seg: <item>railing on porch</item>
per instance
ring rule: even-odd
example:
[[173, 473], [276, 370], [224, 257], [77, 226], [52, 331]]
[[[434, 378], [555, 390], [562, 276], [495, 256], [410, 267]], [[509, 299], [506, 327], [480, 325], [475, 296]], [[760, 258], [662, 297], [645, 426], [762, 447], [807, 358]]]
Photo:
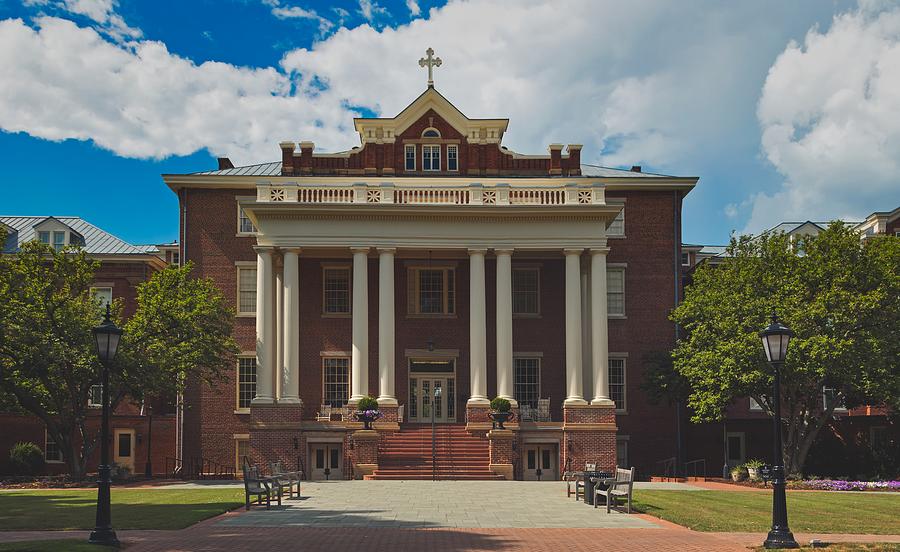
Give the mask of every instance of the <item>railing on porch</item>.
[[200, 457], [195, 457], [184, 459], [173, 457], [167, 457], [165, 472], [168, 478], [188, 480], [217, 479], [234, 479], [234, 471], [233, 467], [208, 459]]
[[261, 181], [257, 185], [257, 201], [267, 203], [340, 204], [391, 204], [414, 205], [518, 205], [541, 206], [578, 205], [605, 205], [605, 190], [602, 184], [594, 183], [572, 182], [546, 186], [514, 182], [458, 184], [416, 184], [400, 182], [344, 184], [340, 185]]

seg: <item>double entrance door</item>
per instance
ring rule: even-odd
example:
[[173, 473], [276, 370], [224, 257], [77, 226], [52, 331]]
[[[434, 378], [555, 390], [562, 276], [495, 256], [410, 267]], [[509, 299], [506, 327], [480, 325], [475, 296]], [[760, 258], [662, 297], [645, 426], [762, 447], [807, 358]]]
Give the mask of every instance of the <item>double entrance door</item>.
[[309, 443], [310, 473], [310, 480], [339, 480], [343, 479], [342, 468], [342, 447], [340, 443]]
[[526, 444], [525, 449], [523, 472], [523, 478], [526, 480], [541, 480], [550, 481], [558, 479], [558, 446], [555, 444]]
[[[455, 375], [452, 371], [455, 363], [451, 361], [410, 361], [408, 421], [415, 423], [431, 423], [432, 417], [436, 423], [456, 422], [456, 386]], [[445, 371], [435, 371], [441, 368]]]

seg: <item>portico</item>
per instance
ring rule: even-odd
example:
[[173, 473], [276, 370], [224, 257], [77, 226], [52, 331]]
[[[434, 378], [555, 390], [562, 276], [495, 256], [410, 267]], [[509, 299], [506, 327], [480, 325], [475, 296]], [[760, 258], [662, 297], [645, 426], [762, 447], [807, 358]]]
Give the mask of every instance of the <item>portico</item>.
[[[395, 389], [408, 383], [396, 379], [396, 352], [424, 343], [398, 343], [395, 328], [397, 291], [394, 279], [398, 261], [437, 256], [468, 261], [468, 359], [468, 408], [487, 409], [489, 377], [499, 396], [515, 401], [513, 383], [512, 265], [519, 258], [565, 258], [565, 405], [611, 405], [607, 379], [606, 265], [607, 244], [605, 229], [622, 207], [605, 203], [602, 184], [583, 179], [570, 183], [529, 181], [526, 188], [516, 182], [465, 182], [405, 181], [401, 183], [357, 182], [346, 188], [349, 201], [337, 201], [313, 192], [322, 185], [297, 178], [279, 182], [258, 182], [256, 199], [241, 201], [241, 207], [257, 228], [257, 372], [255, 404], [300, 404], [299, 334], [306, 323], [299, 315], [302, 296], [320, 292], [299, 287], [298, 260], [304, 256], [352, 259], [351, 403], [368, 394], [374, 394], [385, 408], [398, 405]], [[377, 296], [377, 389], [369, 389], [370, 293]], [[591, 296], [590, 311], [583, 309], [581, 294], [582, 259], [588, 259]], [[590, 321], [592, 345], [590, 363], [583, 362], [582, 320]], [[368, 260], [377, 259], [377, 289], [369, 290]], [[488, 333], [495, 335], [496, 361], [488, 365]], [[496, 282], [486, 281], [485, 260], [495, 263]], [[495, 305], [487, 305], [487, 286], [494, 285]], [[384, 190], [393, 188], [394, 195], [408, 198], [398, 205]], [[273, 286], [282, 285], [280, 310]], [[493, 310], [494, 327], [488, 328], [487, 311]], [[583, 383], [586, 379], [595, 383], [587, 396]], [[434, 201], [437, 191], [454, 201]], [[276, 327], [284, 330], [282, 339], [275, 338]]]

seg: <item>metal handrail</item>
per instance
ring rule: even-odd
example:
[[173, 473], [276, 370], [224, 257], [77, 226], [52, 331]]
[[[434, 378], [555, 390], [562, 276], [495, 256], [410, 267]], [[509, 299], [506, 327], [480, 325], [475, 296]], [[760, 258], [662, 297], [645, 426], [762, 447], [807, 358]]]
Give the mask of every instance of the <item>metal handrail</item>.
[[696, 459], [685, 463], [685, 475], [690, 474], [691, 477], [705, 477], [707, 472], [706, 471], [706, 459]]
[[677, 461], [676, 457], [670, 457], [656, 462], [656, 466], [660, 466], [661, 476], [666, 477], [674, 477], [675, 469]]

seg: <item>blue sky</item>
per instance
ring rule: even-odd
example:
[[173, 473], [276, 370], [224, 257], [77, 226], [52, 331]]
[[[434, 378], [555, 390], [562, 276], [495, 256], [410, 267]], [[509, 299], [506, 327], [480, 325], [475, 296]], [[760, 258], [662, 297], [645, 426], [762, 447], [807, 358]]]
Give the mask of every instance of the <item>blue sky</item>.
[[647, 170], [702, 178], [685, 202], [684, 239], [694, 243], [725, 243], [731, 231], [756, 231], [782, 220], [857, 218], [900, 205], [900, 98], [900, 7], [892, 1], [698, 2], [563, 0], [553, 2], [476, 0], [469, 2], [244, 0], [240, 1], [0, 0], [0, 149], [3, 153], [1, 215], [79, 215], [133, 243], [168, 242], [177, 235], [177, 201], [158, 175], [212, 169], [217, 155], [228, 155], [238, 164], [277, 160], [279, 140], [314, 140], [320, 152], [341, 150], [357, 144], [350, 119], [357, 114], [395, 114], [424, 89], [425, 74], [415, 62], [430, 45], [445, 60], [435, 77], [438, 89], [471, 117], [511, 117], [505, 144], [522, 153], [543, 153], [551, 142], [584, 143], [583, 161], [615, 166], [643, 165]]

